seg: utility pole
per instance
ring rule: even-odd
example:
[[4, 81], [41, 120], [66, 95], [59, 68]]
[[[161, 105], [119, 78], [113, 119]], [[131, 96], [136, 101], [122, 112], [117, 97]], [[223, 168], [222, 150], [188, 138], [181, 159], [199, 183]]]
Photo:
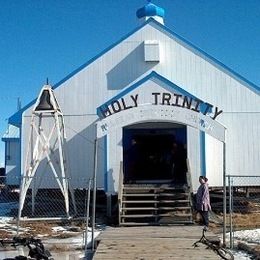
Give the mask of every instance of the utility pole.
[[19, 111], [21, 109], [22, 105], [21, 106], [21, 101], [20, 97], [17, 97], [17, 111]]

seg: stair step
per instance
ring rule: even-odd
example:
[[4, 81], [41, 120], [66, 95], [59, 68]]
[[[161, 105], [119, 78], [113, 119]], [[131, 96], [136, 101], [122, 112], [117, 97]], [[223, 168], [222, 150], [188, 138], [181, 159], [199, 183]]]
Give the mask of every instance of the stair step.
[[[162, 223], [164, 222], [141, 222], [143, 223], [139, 222], [124, 222], [120, 223], [120, 226], [143, 226], [158, 225], [162, 226], [165, 225], [169, 225], [169, 223]], [[175, 225], [178, 224], [193, 224], [193, 222], [189, 220], [180, 220], [182, 221], [176, 220], [172, 220], [170, 223], [171, 224]]]
[[148, 203], [157, 203], [160, 201], [154, 200], [123, 200], [122, 203], [145, 203], [143, 204]]
[[121, 221], [120, 226], [144, 226], [155, 225], [159, 225], [158, 222], [122, 222]]
[[137, 193], [139, 194], [135, 193], [124, 193], [123, 196], [130, 197], [144, 197], [142, 196], [148, 197], [152, 197], [157, 196], [158, 198], [159, 194], [145, 193]]
[[161, 187], [145, 186], [124, 186], [123, 190], [125, 191], [126, 190], [141, 190], [145, 191], [149, 190], [160, 191], [168, 190], [168, 191], [172, 190], [170, 191], [185, 191], [188, 189], [186, 188], [178, 187], [174, 187], [168, 186], [164, 187], [160, 186]]
[[157, 193], [147, 193], [138, 191], [138, 192], [136, 191], [134, 192], [130, 192], [132, 193], [126, 192], [125, 193], [124, 191], [123, 196], [130, 196], [128, 197], [133, 196], [134, 198], [134, 196], [138, 197], [136, 196], [148, 196], [153, 197], [151, 196], [162, 197], [185, 197], [185, 198], [189, 197], [189, 194], [187, 193], [161, 193], [163, 192]]
[[191, 214], [179, 213], [161, 213], [159, 214], [123, 214], [122, 213], [121, 218], [149, 218], [166, 217], [191, 217]]
[[139, 204], [144, 203], [142, 204], [154, 203], [158, 204], [162, 203], [166, 203], [173, 204], [173, 205], [179, 203], [189, 203], [189, 200], [122, 200], [122, 203], [126, 203], [124, 204], [130, 203], [134, 203]]
[[158, 208], [154, 207], [124, 207], [120, 209], [124, 210], [128, 210], [126, 211], [131, 210], [129, 211], [133, 210], [137, 210], [141, 211], [148, 210], [158, 210]]
[[158, 210], [191, 210], [191, 207], [158, 207]]
[[174, 211], [183, 210], [191, 210], [191, 208], [189, 207], [122, 207], [121, 210], [137, 210], [141, 211], [148, 210], [170, 210]]
[[191, 201], [187, 200], [158, 200], [158, 203], [188, 203]]
[[183, 196], [187, 197], [190, 195], [187, 193], [159, 193], [160, 196], [176, 196], [180, 197]]
[[159, 216], [155, 214], [154, 214], [123, 214], [122, 213], [121, 218], [155, 218]]
[[160, 213], [162, 214], [158, 214], [157, 216], [162, 217], [190, 217], [193, 215], [190, 213]]
[[153, 197], [147, 196], [148, 197], [142, 196], [124, 196], [121, 200], [126, 202], [129, 201], [137, 201], [135, 202], [142, 201], [149, 201], [159, 203], [167, 203], [176, 205], [176, 203], [189, 203], [190, 201], [189, 199], [185, 198], [171, 198], [173, 197], [166, 198], [168, 197], [164, 198]]

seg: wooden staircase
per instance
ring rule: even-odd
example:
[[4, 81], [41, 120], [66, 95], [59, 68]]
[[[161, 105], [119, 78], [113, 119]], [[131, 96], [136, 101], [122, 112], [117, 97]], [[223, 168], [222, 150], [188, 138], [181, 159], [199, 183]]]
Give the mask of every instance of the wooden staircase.
[[189, 224], [193, 223], [192, 216], [192, 204], [190, 190], [187, 186], [175, 186], [171, 184], [126, 184], [122, 187], [122, 191], [119, 198], [119, 225], [123, 226], [146, 225], [155, 225], [178, 224]]

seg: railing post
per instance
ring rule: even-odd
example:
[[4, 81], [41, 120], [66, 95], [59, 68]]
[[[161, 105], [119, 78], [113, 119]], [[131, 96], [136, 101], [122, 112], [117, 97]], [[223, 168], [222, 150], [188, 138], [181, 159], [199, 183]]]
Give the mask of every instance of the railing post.
[[190, 189], [191, 192], [193, 192], [192, 182], [191, 175], [190, 163], [188, 157], [186, 160], [187, 171], [186, 174], [186, 178], [187, 184]]
[[93, 182], [93, 194], [92, 211], [92, 253], [94, 253], [95, 249], [95, 244], [94, 233], [95, 223], [96, 205], [96, 190], [97, 166], [97, 148], [98, 140], [99, 139], [95, 138], [94, 147], [94, 165]]
[[223, 144], [223, 245], [226, 246], [226, 145], [224, 141]]
[[85, 244], [84, 242], [85, 250], [85, 257], [87, 260], [88, 254], [88, 248], [87, 243], [88, 233], [89, 217], [90, 200], [90, 193], [92, 181], [92, 179], [89, 179], [88, 186], [87, 201], [87, 208], [86, 221], [85, 236]]
[[122, 198], [123, 184], [123, 163], [121, 160], [120, 165], [119, 177], [118, 188], [118, 206], [119, 222], [119, 226], [121, 223], [121, 217], [120, 219], [122, 209], [121, 206], [122, 202]]
[[232, 217], [233, 207], [233, 201], [232, 197], [233, 199], [232, 188], [232, 183], [231, 176], [228, 176], [229, 190], [229, 207], [230, 223], [230, 248], [233, 249], [233, 226], [232, 219], [233, 215]]

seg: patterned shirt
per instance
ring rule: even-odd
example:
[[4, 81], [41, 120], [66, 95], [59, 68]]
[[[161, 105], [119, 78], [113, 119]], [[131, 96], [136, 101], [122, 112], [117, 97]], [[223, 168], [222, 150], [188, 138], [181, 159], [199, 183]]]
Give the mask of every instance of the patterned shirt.
[[206, 184], [201, 184], [199, 188], [198, 189], [196, 196], [196, 206], [197, 210], [206, 211], [207, 211], [211, 210], [210, 199], [209, 193], [208, 184], [204, 183]]

